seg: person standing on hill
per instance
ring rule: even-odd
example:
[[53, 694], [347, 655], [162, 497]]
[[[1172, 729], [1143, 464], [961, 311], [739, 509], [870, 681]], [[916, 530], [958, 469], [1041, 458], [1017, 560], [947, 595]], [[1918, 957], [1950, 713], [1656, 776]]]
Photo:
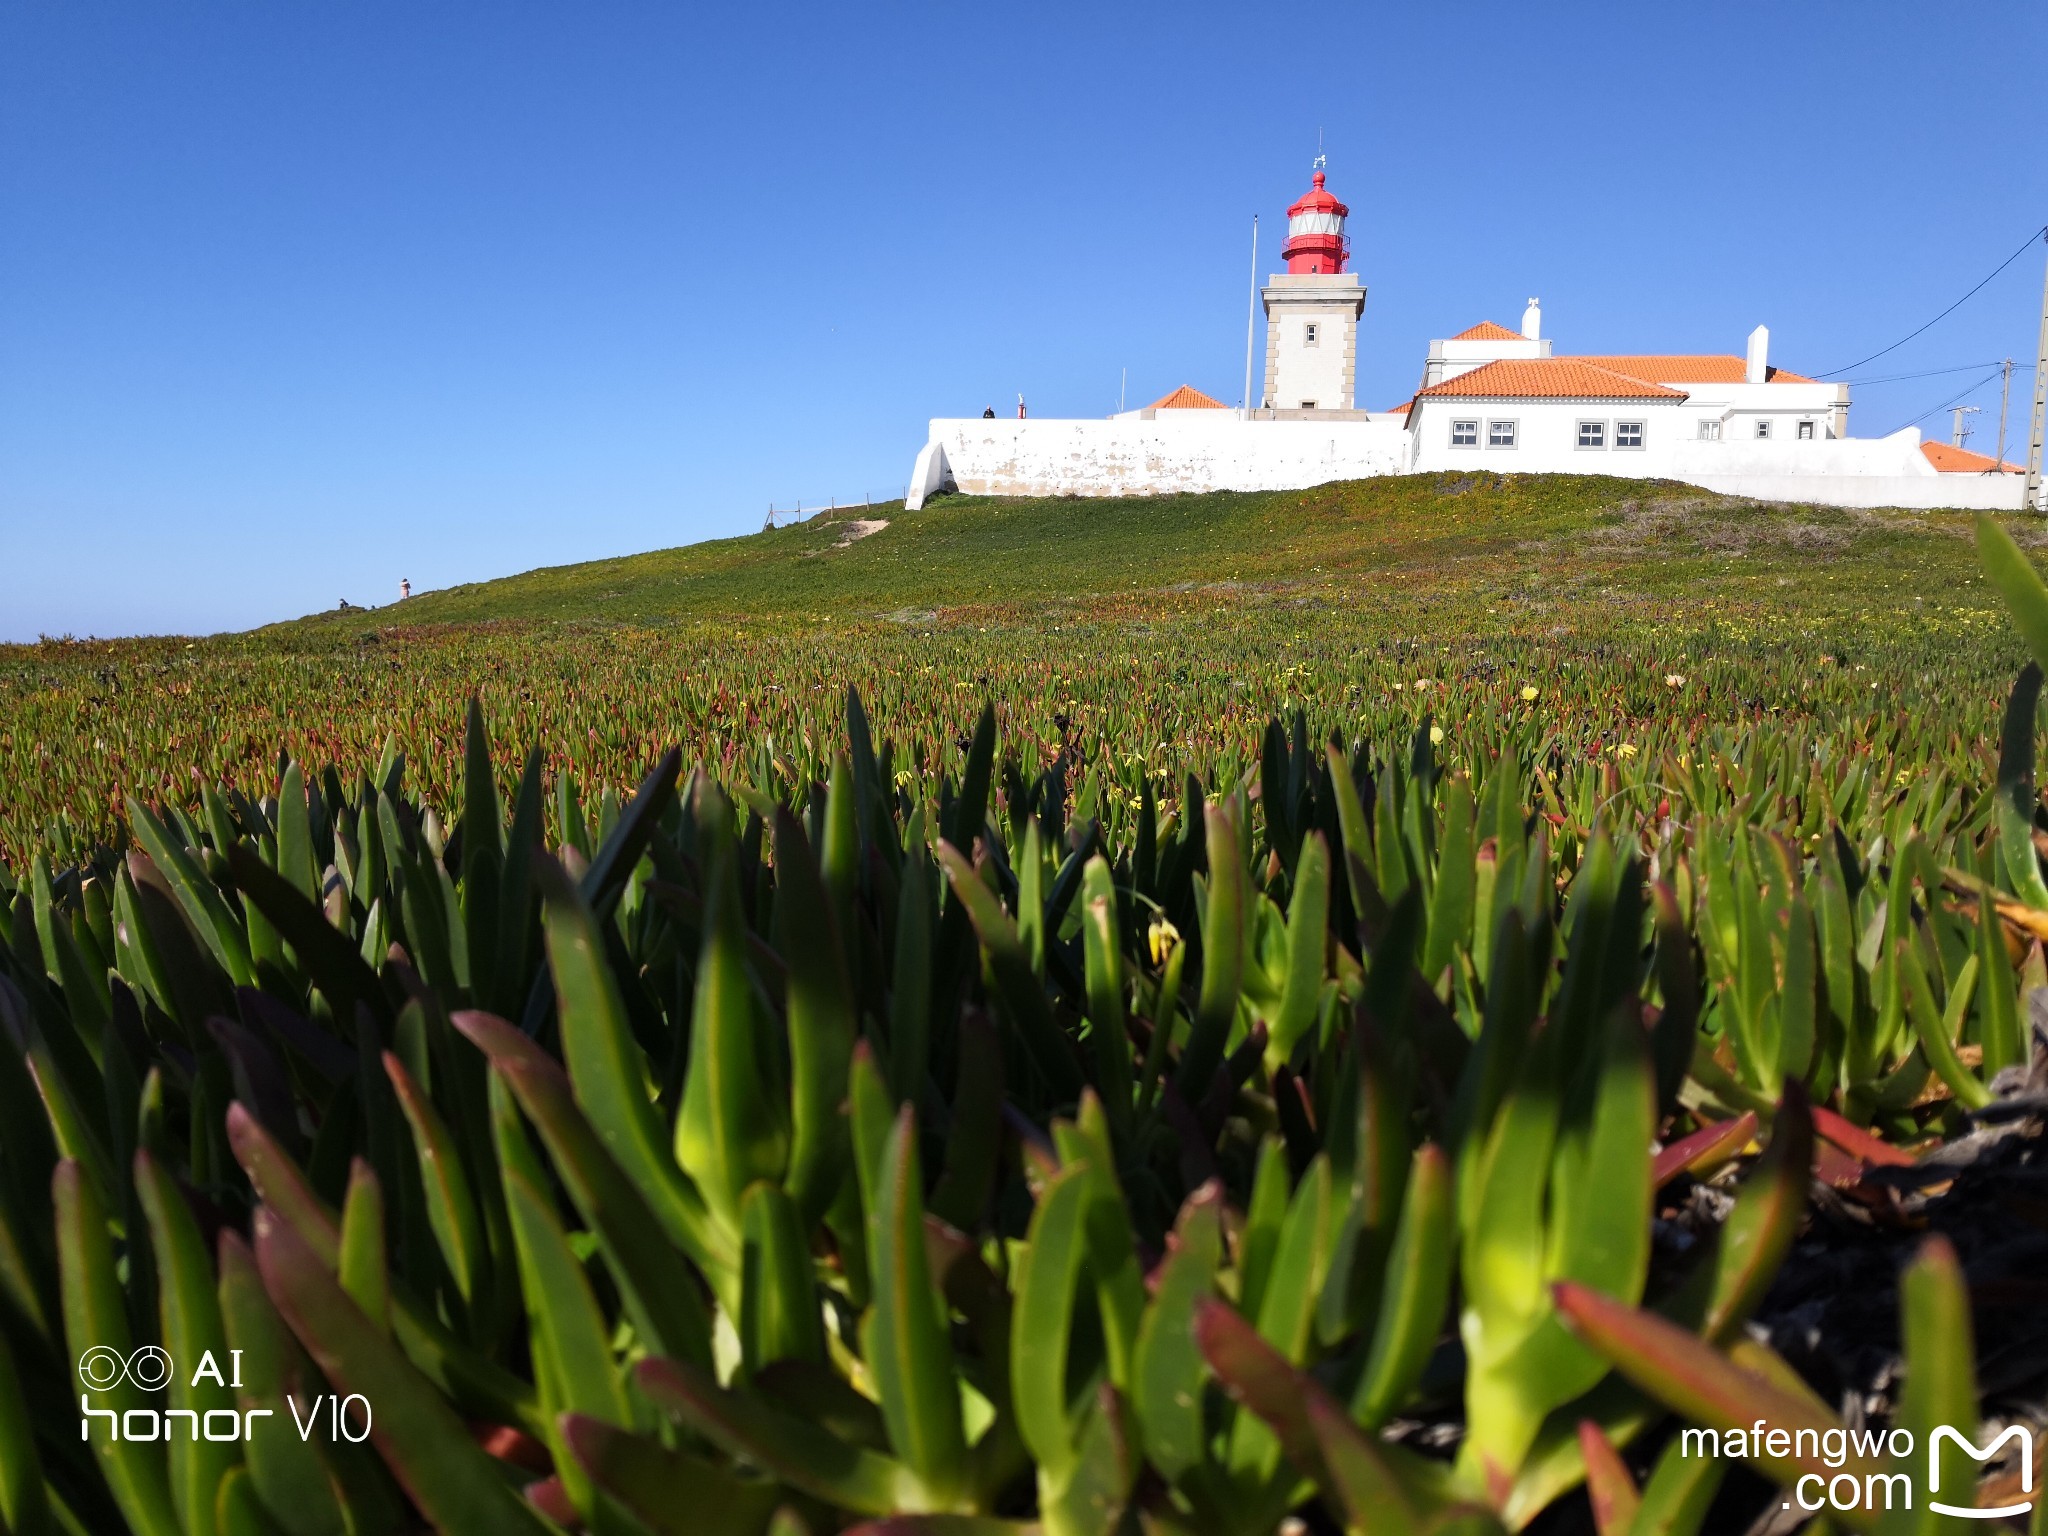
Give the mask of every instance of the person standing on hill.
[[409, 578], [402, 578], [400, 583], [401, 593], [401, 601], [409, 598], [411, 589]]

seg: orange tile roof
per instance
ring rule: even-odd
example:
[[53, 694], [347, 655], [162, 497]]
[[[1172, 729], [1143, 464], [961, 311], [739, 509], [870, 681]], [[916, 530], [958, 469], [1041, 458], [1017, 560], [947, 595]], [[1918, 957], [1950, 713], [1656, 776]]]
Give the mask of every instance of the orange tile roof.
[[1420, 391], [1417, 400], [1435, 397], [1466, 398], [1685, 399], [1686, 393], [1574, 358], [1494, 361]]
[[1943, 473], [1980, 473], [1985, 472], [2024, 473], [2019, 465], [1998, 460], [1991, 456], [1936, 441], [1922, 442], [1921, 452], [1936, 470]]
[[1456, 341], [1518, 341], [1526, 339], [1519, 333], [1491, 321], [1483, 321], [1449, 339]]
[[[1685, 355], [1654, 354], [1650, 355], [1585, 355], [1575, 360], [1640, 378], [1669, 383], [1742, 383], [1746, 376], [1746, 359], [1730, 354]], [[1773, 367], [1767, 369], [1767, 383], [1812, 383], [1816, 381], [1788, 370]]]
[[1226, 409], [1223, 403], [1187, 385], [1183, 384], [1166, 396], [1154, 402], [1150, 409]]
[[1406, 414], [1410, 412], [1414, 403], [1414, 398], [1412, 397], [1389, 408], [1384, 414]]

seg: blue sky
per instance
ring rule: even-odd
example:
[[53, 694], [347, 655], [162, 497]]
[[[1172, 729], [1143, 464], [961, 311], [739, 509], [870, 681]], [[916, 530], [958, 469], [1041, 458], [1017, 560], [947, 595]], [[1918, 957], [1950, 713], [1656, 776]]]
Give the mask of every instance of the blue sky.
[[[1242, 389], [1249, 217], [1261, 214], [1264, 270], [1322, 135], [1370, 295], [1361, 340], [1361, 403], [1393, 404], [1413, 387], [1428, 340], [1488, 317], [1513, 325], [1534, 293], [1561, 351], [1738, 351], [1753, 324], [1771, 325], [1774, 362], [1808, 372], [1837, 368], [1898, 338], [1959, 296], [2048, 218], [2040, 86], [2048, 59], [2048, 8], [2038, 4], [1406, 5], [1283, 7], [484, 5], [8, 4], [0, 7], [0, 637], [218, 631], [448, 583], [758, 529], [767, 505], [901, 489], [928, 418], [1029, 402], [1035, 415], [1111, 411], [1125, 368], [1133, 404], [1188, 381], [1234, 403]], [[2043, 271], [2037, 249], [1931, 333], [1853, 376], [1884, 377], [2032, 355]], [[1881, 434], [1971, 384], [1968, 371], [1859, 387], [1851, 429]], [[1973, 394], [1983, 448], [1996, 433], [1997, 384]], [[2013, 439], [2024, 439], [2027, 375], [2016, 376]]]

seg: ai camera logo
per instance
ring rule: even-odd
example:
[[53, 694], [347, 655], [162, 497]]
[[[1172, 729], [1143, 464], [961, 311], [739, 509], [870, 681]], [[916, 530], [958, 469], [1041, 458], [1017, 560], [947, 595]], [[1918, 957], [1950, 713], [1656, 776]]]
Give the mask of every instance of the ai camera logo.
[[[81, 1393], [81, 1440], [92, 1441], [95, 1420], [103, 1420], [107, 1439], [149, 1442], [177, 1440], [182, 1426], [185, 1438], [220, 1442], [252, 1439], [257, 1421], [277, 1416], [272, 1408], [192, 1408], [137, 1406], [121, 1410], [94, 1407], [92, 1393], [109, 1394], [125, 1383], [143, 1393], [154, 1394], [172, 1385], [176, 1375], [172, 1357], [160, 1347], [146, 1344], [127, 1353], [107, 1346], [92, 1346], [79, 1357], [77, 1371], [86, 1392]], [[321, 1422], [324, 1407], [328, 1439], [359, 1443], [369, 1437], [373, 1417], [369, 1401], [360, 1394], [319, 1394], [304, 1401], [289, 1393], [283, 1398], [302, 1440], [310, 1439]], [[189, 1382], [191, 1390], [207, 1383], [221, 1390], [242, 1390], [241, 1351], [230, 1349], [225, 1373], [211, 1351], [204, 1353]]]
[[79, 1375], [87, 1387], [101, 1392], [113, 1390], [125, 1379], [144, 1391], [159, 1391], [170, 1383], [173, 1373], [173, 1359], [162, 1349], [154, 1345], [137, 1348], [125, 1358], [119, 1351], [106, 1346], [93, 1346], [81, 1356], [78, 1366]]
[[2022, 1425], [2014, 1424], [1981, 1449], [1954, 1428], [1945, 1425], [1937, 1427], [1930, 1436], [1928, 1448], [1928, 1475], [1929, 1507], [1932, 1511], [1958, 1518], [1984, 1520], [1998, 1520], [2026, 1514], [2034, 1507], [2032, 1497], [2004, 1506], [1987, 1508], [1954, 1506], [1931, 1497], [1940, 1491], [1940, 1451], [1945, 1440], [1951, 1441], [1981, 1464], [1991, 1459], [2008, 1441], [2017, 1440], [2020, 1446], [2020, 1486], [2022, 1493], [2033, 1494], [2033, 1438]]

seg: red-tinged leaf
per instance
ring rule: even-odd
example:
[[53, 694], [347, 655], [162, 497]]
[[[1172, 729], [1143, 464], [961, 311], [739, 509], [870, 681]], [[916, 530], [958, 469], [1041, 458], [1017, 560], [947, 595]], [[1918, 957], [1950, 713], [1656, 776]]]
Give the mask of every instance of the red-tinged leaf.
[[634, 1380], [652, 1403], [668, 1412], [730, 1456], [754, 1466], [785, 1484], [857, 1514], [881, 1515], [922, 1506], [925, 1497], [919, 1482], [900, 1461], [841, 1441], [806, 1421], [767, 1406], [764, 1401], [721, 1390], [711, 1372], [685, 1362], [650, 1358], [635, 1367]]
[[[634, 1324], [651, 1349], [709, 1364], [710, 1322], [700, 1289], [683, 1256], [670, 1243], [641, 1185], [613, 1158], [576, 1102], [569, 1078], [558, 1064], [515, 1027], [485, 1012], [465, 1011], [454, 1014], [453, 1024], [483, 1052], [537, 1130], [575, 1206], [599, 1241]], [[737, 1255], [730, 1265], [710, 1271], [732, 1277], [734, 1310], [738, 1310]]]
[[1655, 1156], [1653, 1164], [1653, 1185], [1660, 1189], [1684, 1171], [1699, 1177], [1734, 1159], [1754, 1138], [1758, 1129], [1758, 1119], [1754, 1111], [1745, 1111], [1733, 1119], [1708, 1124], [1685, 1137], [1668, 1145]]
[[423, 1514], [444, 1532], [546, 1532], [548, 1528], [508, 1485], [439, 1392], [347, 1297], [315, 1251], [271, 1211], [259, 1209], [254, 1222], [257, 1261], [266, 1289], [289, 1326], [338, 1393], [359, 1394], [375, 1406], [370, 1434], [385, 1460]]
[[741, 1476], [706, 1459], [573, 1412], [563, 1416], [562, 1432], [570, 1451], [590, 1481], [634, 1515], [655, 1536], [738, 1536], [760, 1532], [780, 1501], [775, 1483]]
[[[394, 1284], [391, 1296], [393, 1331], [409, 1358], [474, 1415], [541, 1429], [531, 1388], [494, 1362], [467, 1348], [407, 1291]], [[329, 1274], [334, 1272], [340, 1256], [340, 1227], [334, 1213], [319, 1198], [296, 1165], [243, 1106], [235, 1102], [228, 1107], [226, 1122], [230, 1145], [261, 1200], [275, 1218], [288, 1225]]]
[[1340, 1406], [1319, 1393], [1306, 1401], [1306, 1417], [1315, 1439], [1324, 1473], [1322, 1485], [1346, 1511], [1348, 1529], [1364, 1536], [1402, 1536], [1418, 1528], [1416, 1513], [1373, 1443], [1345, 1415]]
[[1578, 1438], [1586, 1469], [1587, 1488], [1598, 1536], [1624, 1536], [1633, 1522], [1640, 1504], [1640, 1496], [1630, 1473], [1617, 1450], [1597, 1423], [1590, 1419], [1582, 1419], [1578, 1425]]
[[259, 1200], [294, 1229], [327, 1268], [333, 1269], [339, 1255], [339, 1226], [333, 1213], [314, 1191], [297, 1165], [246, 1107], [235, 1101], [226, 1110], [225, 1122], [229, 1144]]
[[575, 1529], [580, 1523], [580, 1517], [562, 1479], [558, 1476], [548, 1476], [525, 1486], [524, 1495], [533, 1508], [558, 1525]]
[[1370, 1508], [1374, 1531], [1399, 1536], [1415, 1528], [1416, 1514], [1403, 1487], [1381, 1453], [1319, 1384], [1293, 1366], [1226, 1303], [1212, 1297], [1197, 1302], [1194, 1327], [1197, 1343], [1228, 1393], [1271, 1427], [1289, 1461], [1347, 1509], [1355, 1526], [1362, 1525]]
[[[1800, 1431], [1812, 1431], [1811, 1446], [1829, 1430], [1843, 1427], [1808, 1399], [1789, 1392], [1744, 1369], [1683, 1328], [1653, 1314], [1630, 1307], [1577, 1284], [1565, 1282], [1552, 1287], [1556, 1306], [1568, 1325], [1590, 1347], [1612, 1362], [1622, 1375], [1690, 1423], [1722, 1433], [1749, 1429], [1758, 1420], [1797, 1439]], [[1820, 1456], [1772, 1455], [1765, 1444], [1744, 1459], [1785, 1487], [1809, 1472], [1826, 1478], [1845, 1469], [1828, 1465]], [[1878, 1469], [1851, 1459], [1848, 1470], [1857, 1475]]]
[[1817, 1178], [1833, 1187], [1841, 1188], [1859, 1183], [1866, 1172], [1865, 1165], [1827, 1140], [1816, 1138], [1814, 1159], [1814, 1173]]
[[383, 1065], [412, 1134], [418, 1161], [430, 1227], [465, 1305], [476, 1305], [488, 1262], [482, 1217], [453, 1136], [430, 1100], [394, 1053], [383, 1052]]
[[1834, 1145], [1872, 1166], [1913, 1166], [1917, 1160], [1911, 1153], [1893, 1146], [1823, 1106], [1813, 1106], [1812, 1113], [1816, 1132]]
[[1040, 1536], [1043, 1528], [1036, 1523], [1018, 1522], [990, 1516], [944, 1514], [894, 1516], [849, 1528], [842, 1536]]

